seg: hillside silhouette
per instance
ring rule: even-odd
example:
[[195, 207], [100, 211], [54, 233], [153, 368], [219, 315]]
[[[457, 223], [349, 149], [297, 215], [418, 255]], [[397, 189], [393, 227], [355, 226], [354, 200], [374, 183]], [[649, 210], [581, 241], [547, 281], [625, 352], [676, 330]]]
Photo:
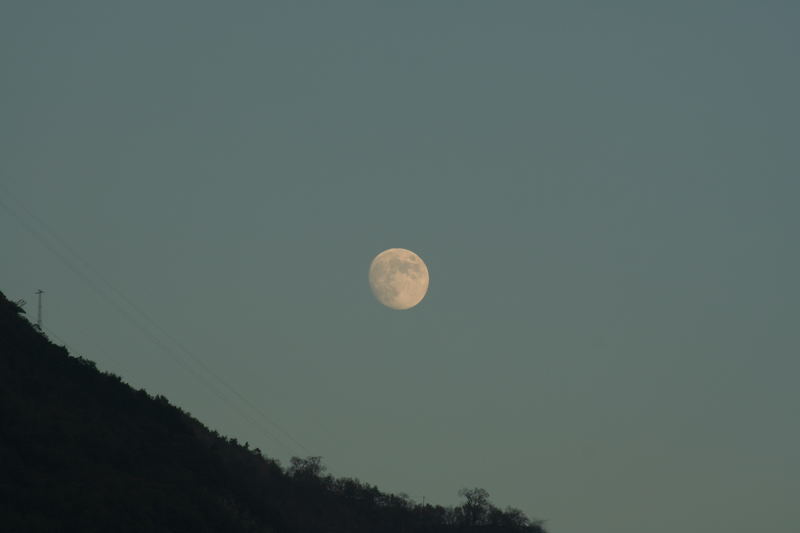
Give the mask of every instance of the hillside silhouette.
[[317, 457], [293, 458], [286, 468], [257, 450], [215, 433], [162, 397], [131, 388], [115, 375], [98, 371], [92, 361], [70, 355], [64, 347], [53, 344], [23, 316], [23, 310], [0, 293], [0, 529], [4, 532], [166, 532], [377, 533], [424, 532], [544, 533], [542, 526], [515, 509], [500, 510], [489, 502], [489, 495], [481, 488], [462, 490], [463, 504], [452, 507], [416, 503], [403, 496], [384, 493], [373, 486], [355, 479], [331, 477]]

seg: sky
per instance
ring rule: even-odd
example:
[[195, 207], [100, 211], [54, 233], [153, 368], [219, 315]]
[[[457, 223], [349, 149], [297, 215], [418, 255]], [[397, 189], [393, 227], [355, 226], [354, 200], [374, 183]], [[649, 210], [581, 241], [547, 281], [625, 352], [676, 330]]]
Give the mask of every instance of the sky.
[[[0, 8], [0, 289], [11, 299], [26, 298], [29, 317], [36, 319], [34, 290], [43, 288], [45, 331], [135, 387], [165, 396], [209, 426], [286, 462], [290, 456], [320, 455], [330, 471], [429, 502], [455, 504], [461, 487], [484, 487], [497, 505], [518, 507], [556, 533], [779, 532], [795, 523], [800, 474], [798, 279], [800, 72], [800, 6], [790, 1], [562, 2], [202, 2], [8, 2]], [[406, 312], [383, 308], [370, 293], [366, 272], [374, 255], [393, 246], [413, 250], [428, 264], [431, 288], [422, 303]]]

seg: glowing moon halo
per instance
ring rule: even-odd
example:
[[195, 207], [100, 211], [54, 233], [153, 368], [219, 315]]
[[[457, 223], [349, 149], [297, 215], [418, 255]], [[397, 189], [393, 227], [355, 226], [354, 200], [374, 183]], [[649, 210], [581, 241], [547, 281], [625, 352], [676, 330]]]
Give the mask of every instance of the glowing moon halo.
[[398, 248], [391, 248], [380, 253], [372, 261], [369, 271], [369, 280], [372, 291], [377, 300], [384, 305], [393, 309], [404, 310], [415, 306], [425, 297], [429, 283], [429, 275], [427, 267], [419, 256], [409, 250]]

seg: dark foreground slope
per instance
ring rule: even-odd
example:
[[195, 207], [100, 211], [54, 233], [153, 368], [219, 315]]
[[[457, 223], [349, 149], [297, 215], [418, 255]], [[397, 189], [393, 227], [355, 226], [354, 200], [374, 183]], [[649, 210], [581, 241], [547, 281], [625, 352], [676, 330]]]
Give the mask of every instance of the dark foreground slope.
[[7, 532], [270, 532], [325, 533], [442, 532], [514, 532], [543, 533], [543, 529], [512, 508], [502, 512], [490, 504], [484, 490], [465, 491], [466, 503], [454, 508], [416, 504], [402, 497], [381, 493], [376, 488], [352, 479], [337, 479], [326, 475], [317, 458], [297, 459], [286, 469], [261, 454], [214, 433], [163, 398], [132, 389], [116, 376], [99, 372], [89, 360], [70, 356], [64, 348], [51, 343], [21, 315], [21, 309], [0, 294], [0, 531]]

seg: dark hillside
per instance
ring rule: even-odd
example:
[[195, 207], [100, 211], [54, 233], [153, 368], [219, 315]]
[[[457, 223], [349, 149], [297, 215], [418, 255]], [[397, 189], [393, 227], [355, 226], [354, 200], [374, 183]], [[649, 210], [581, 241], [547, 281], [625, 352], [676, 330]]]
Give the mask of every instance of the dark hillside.
[[256, 450], [250, 450], [210, 430], [166, 400], [129, 387], [116, 376], [99, 372], [91, 361], [69, 355], [66, 349], [50, 342], [22, 316], [22, 310], [0, 293], [0, 529], [4, 532], [272, 532], [325, 533], [440, 532], [515, 532], [544, 533], [542, 528], [514, 509], [501, 511], [489, 503], [487, 494], [479, 488], [462, 492], [466, 502], [455, 508], [415, 504], [402, 497], [382, 493], [374, 487], [351, 479], [329, 477], [317, 458], [296, 459], [285, 469]]

